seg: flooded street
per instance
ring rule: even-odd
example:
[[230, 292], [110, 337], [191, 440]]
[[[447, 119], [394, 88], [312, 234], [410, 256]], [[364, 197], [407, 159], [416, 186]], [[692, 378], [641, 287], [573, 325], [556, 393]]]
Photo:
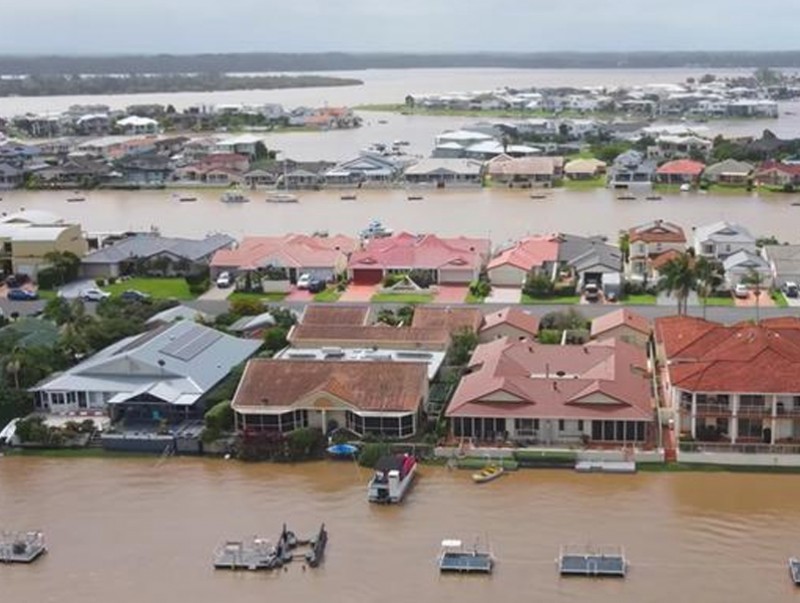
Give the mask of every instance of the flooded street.
[[[366, 502], [368, 471], [349, 464], [323, 463], [289, 466], [175, 458], [159, 465], [156, 459], [46, 459], [9, 457], [0, 459], [0, 528], [43, 528], [51, 552], [33, 566], [0, 566], [3, 600], [139, 603], [165, 599], [196, 602], [285, 600], [366, 602], [455, 601], [466, 603], [493, 600], [670, 602], [793, 601], [798, 597], [786, 570], [786, 557], [800, 553], [800, 481], [797, 476], [708, 473], [641, 473], [635, 476], [578, 475], [567, 471], [519, 471], [486, 486], [473, 485], [468, 472], [426, 467], [406, 503], [396, 507], [375, 507]], [[312, 533], [323, 520], [330, 531], [330, 542], [322, 568], [303, 572], [297, 563], [284, 572], [235, 574], [211, 569], [211, 552], [220, 541], [259, 535], [275, 539], [284, 520], [300, 534]], [[559, 579], [554, 562], [561, 544], [623, 544], [632, 567], [626, 580]], [[489, 541], [499, 562], [492, 577], [439, 576], [435, 563], [440, 540], [449, 537], [471, 542], [477, 536]]]

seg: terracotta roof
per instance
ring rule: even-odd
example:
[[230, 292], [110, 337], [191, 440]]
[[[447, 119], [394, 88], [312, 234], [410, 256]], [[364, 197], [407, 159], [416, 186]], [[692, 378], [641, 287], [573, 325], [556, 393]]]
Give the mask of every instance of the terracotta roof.
[[436, 345], [443, 348], [449, 343], [450, 337], [448, 331], [441, 329], [405, 327], [390, 327], [385, 325], [367, 326], [339, 325], [307, 325], [301, 324], [294, 327], [289, 336], [289, 340], [296, 345], [308, 341], [329, 341], [331, 345], [340, 345], [348, 347], [358, 347], [381, 343], [390, 346], [394, 343], [412, 343], [417, 342], [421, 345]]
[[360, 411], [413, 412], [418, 409], [427, 392], [427, 370], [424, 363], [375, 361], [367, 362], [348, 362], [304, 360], [275, 360], [258, 358], [248, 362], [232, 402], [233, 409], [245, 413], [259, 409], [312, 408], [319, 397], [329, 394]]
[[689, 174], [694, 176], [698, 176], [703, 172], [705, 165], [701, 162], [685, 159], [677, 159], [679, 160], [668, 161], [657, 169], [657, 174], [674, 174], [678, 175], [683, 174]]
[[518, 308], [509, 306], [499, 311], [488, 314], [484, 317], [484, 323], [480, 330], [482, 332], [493, 328], [500, 325], [507, 324], [529, 334], [533, 339], [538, 335], [539, 325], [539, 319], [536, 317]]
[[306, 307], [300, 322], [305, 325], [316, 325], [320, 326], [329, 325], [344, 325], [361, 326], [366, 325], [370, 310], [369, 306], [365, 305], [357, 306], [332, 306], [311, 304]]
[[363, 250], [354, 252], [348, 264], [349, 269], [365, 267], [390, 269], [401, 268], [437, 269], [442, 268], [473, 270], [480, 268], [489, 254], [490, 246], [489, 240], [463, 237], [453, 238], [441, 238], [434, 235], [415, 235], [405, 232], [389, 237], [370, 240]]
[[644, 317], [631, 311], [626, 308], [621, 308], [612, 312], [605, 314], [594, 319], [591, 324], [591, 333], [592, 337], [600, 335], [621, 326], [626, 326], [648, 336], [651, 332], [651, 326], [649, 321]]
[[539, 236], [527, 237], [516, 242], [513, 246], [501, 251], [498, 255], [491, 259], [488, 265], [488, 270], [502, 266], [509, 265], [527, 271], [533, 268], [542, 266], [547, 262], [554, 262], [558, 259], [559, 239], [555, 236], [549, 235], [547, 236]]
[[658, 271], [665, 265], [672, 260], [677, 258], [681, 256], [683, 252], [676, 250], [672, 249], [652, 257], [651, 262], [651, 267], [657, 271]]
[[687, 239], [683, 230], [680, 226], [674, 223], [658, 219], [645, 224], [632, 227], [628, 232], [631, 243], [642, 241], [649, 243], [686, 243]]
[[767, 161], [758, 166], [756, 171], [756, 175], [766, 172], [773, 171], [777, 171], [792, 175], [800, 175], [800, 164], [788, 164], [776, 161]]
[[672, 386], [692, 391], [774, 393], [800, 393], [800, 318], [787, 317], [767, 320], [759, 324], [744, 323], [728, 326], [690, 317], [670, 317], [656, 319], [656, 341], [664, 346]]
[[246, 270], [266, 266], [271, 264], [293, 268], [322, 267], [333, 267], [342, 256], [352, 251], [356, 246], [356, 240], [340, 235], [332, 237], [317, 237], [299, 234], [291, 234], [280, 237], [245, 237], [236, 249], [217, 251], [210, 264], [216, 267], [235, 267]]
[[563, 166], [564, 161], [563, 157], [524, 157], [520, 158], [511, 158], [500, 161], [491, 161], [488, 165], [488, 172], [490, 176], [507, 175], [551, 175]]
[[483, 320], [483, 313], [478, 308], [458, 307], [426, 306], [419, 306], [415, 308], [411, 327], [425, 329], [443, 329], [452, 334], [466, 329], [474, 333], [478, 331]]
[[506, 338], [477, 346], [471, 361], [471, 372], [463, 377], [446, 412], [448, 418], [456, 416], [530, 418], [627, 419], [653, 421], [653, 408], [645, 350], [615, 339], [578, 346], [544, 345], [527, 341], [510, 343]]

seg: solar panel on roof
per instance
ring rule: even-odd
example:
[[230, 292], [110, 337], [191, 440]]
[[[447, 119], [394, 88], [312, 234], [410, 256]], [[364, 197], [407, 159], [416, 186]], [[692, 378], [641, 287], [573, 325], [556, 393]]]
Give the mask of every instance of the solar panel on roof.
[[161, 349], [161, 353], [178, 359], [184, 361], [189, 361], [201, 353], [223, 336], [222, 333], [213, 330], [197, 329], [193, 329], [177, 338]]

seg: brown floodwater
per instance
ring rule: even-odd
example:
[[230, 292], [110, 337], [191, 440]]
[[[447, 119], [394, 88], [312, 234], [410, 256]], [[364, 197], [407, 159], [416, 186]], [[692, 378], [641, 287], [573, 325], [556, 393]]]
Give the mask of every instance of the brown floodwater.
[[[366, 502], [367, 471], [349, 463], [317, 463], [293, 466], [196, 459], [59, 459], [0, 457], [0, 529], [40, 528], [46, 532], [51, 552], [32, 566], [0, 566], [2, 601], [141, 603], [160, 600], [204, 602], [234, 601], [439, 602], [531, 601], [668, 602], [796, 601], [800, 593], [791, 583], [786, 566], [787, 556], [800, 554], [800, 478], [793, 475], [701, 473], [640, 473], [634, 476], [581, 475], [566, 471], [519, 471], [484, 486], [473, 485], [468, 472], [426, 466], [403, 506], [377, 507]], [[298, 564], [274, 573], [232, 573], [211, 569], [211, 552], [222, 540], [261, 535], [275, 539], [284, 521], [301, 534], [313, 532], [323, 520], [331, 533], [324, 565], [304, 572]], [[626, 580], [560, 579], [554, 565], [560, 544], [623, 544], [631, 566]], [[470, 542], [477, 536], [489, 541], [498, 560], [493, 576], [439, 576], [435, 561], [441, 539], [450, 537]]]

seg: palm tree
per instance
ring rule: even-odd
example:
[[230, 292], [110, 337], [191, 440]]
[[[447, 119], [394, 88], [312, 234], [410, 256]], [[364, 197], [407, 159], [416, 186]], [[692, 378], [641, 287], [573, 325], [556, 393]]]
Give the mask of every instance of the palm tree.
[[697, 277], [693, 258], [686, 251], [669, 261], [661, 268], [661, 277], [659, 283], [659, 289], [665, 292], [670, 296], [674, 294], [677, 300], [678, 315], [685, 315], [687, 312], [688, 298], [691, 292], [697, 290]]
[[764, 276], [759, 272], [752, 268], [741, 278], [740, 282], [750, 287], [755, 297], [756, 319], [757, 325], [760, 321], [760, 298], [765, 282]]
[[19, 376], [22, 366], [22, 357], [23, 355], [21, 349], [17, 346], [15, 346], [7, 358], [7, 362], [5, 368], [6, 373], [13, 376], [15, 389], [19, 390], [20, 388]]
[[703, 317], [705, 320], [706, 314], [707, 300], [723, 282], [724, 278], [724, 269], [722, 265], [718, 260], [701, 256], [695, 261], [694, 268], [697, 281], [697, 290], [702, 300]]

